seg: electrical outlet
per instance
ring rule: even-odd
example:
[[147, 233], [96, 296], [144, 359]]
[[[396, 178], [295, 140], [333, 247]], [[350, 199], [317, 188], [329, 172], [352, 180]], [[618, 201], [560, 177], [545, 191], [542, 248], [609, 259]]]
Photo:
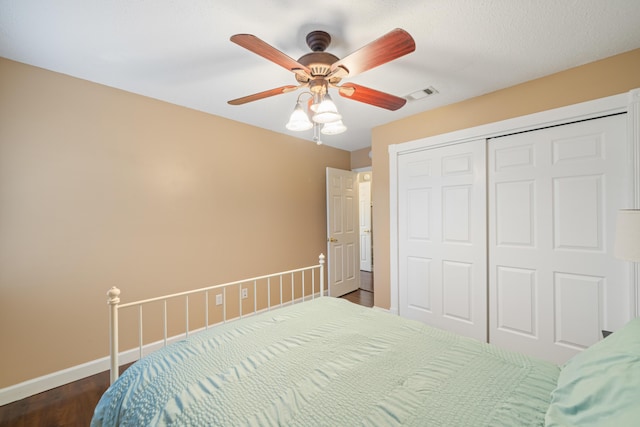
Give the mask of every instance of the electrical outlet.
[[221, 294], [217, 294], [216, 297], [216, 305], [221, 305], [223, 301], [223, 295]]
[[242, 291], [242, 299], [244, 299], [248, 298], [248, 288], [243, 288]]

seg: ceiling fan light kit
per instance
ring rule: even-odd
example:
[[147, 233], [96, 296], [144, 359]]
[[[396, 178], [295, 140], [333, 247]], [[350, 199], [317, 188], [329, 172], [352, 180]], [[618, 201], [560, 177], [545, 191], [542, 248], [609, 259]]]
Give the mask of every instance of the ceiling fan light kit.
[[[327, 135], [336, 135], [344, 132], [347, 128], [341, 120], [342, 116], [338, 113], [337, 108], [328, 94], [323, 96], [319, 91], [314, 94], [310, 92], [303, 92], [299, 95], [293, 111], [285, 127], [291, 131], [305, 131], [314, 128], [314, 135], [313, 140], [319, 145], [323, 144], [320, 138], [320, 133]], [[305, 111], [301, 98], [307, 94], [310, 98]]]
[[[313, 128], [314, 133], [313, 140], [320, 144], [320, 133], [328, 135], [340, 134], [347, 129], [328, 92], [328, 88], [335, 88], [342, 97], [394, 111], [405, 105], [406, 99], [351, 83], [338, 85], [343, 78], [351, 77], [415, 51], [415, 42], [408, 32], [401, 29], [395, 29], [342, 59], [325, 51], [331, 40], [330, 35], [323, 31], [311, 31], [306, 38], [307, 44], [312, 51], [295, 60], [258, 38], [250, 34], [237, 34], [231, 37], [231, 41], [285, 68], [294, 73], [298, 86], [287, 85], [228, 101], [232, 105], [238, 105], [293, 91], [308, 86], [308, 92], [304, 92], [299, 95], [293, 112], [286, 126], [289, 131], [304, 131]], [[306, 112], [300, 99], [302, 95], [309, 95], [312, 100], [307, 105]]]

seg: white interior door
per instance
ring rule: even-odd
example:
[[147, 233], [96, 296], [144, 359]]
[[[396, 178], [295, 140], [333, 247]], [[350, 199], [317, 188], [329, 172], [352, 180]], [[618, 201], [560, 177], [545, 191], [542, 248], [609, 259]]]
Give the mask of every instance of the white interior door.
[[627, 205], [628, 183], [625, 156], [627, 147], [625, 114], [492, 139], [489, 143], [489, 243], [490, 341], [495, 344], [559, 363], [599, 340], [603, 329], [616, 329], [628, 320], [630, 314], [618, 308], [629, 306], [625, 299], [630, 295], [629, 280], [625, 264], [612, 256], [616, 211]]
[[359, 183], [359, 226], [360, 248], [360, 270], [370, 272], [372, 271], [372, 229], [371, 214], [372, 210], [371, 203], [371, 181], [364, 181]]
[[357, 174], [354, 172], [336, 169], [328, 167], [326, 171], [327, 201], [327, 225], [328, 239], [327, 260], [329, 291], [329, 295], [335, 297], [357, 290], [360, 284], [359, 273], [359, 237], [358, 214], [358, 197]]
[[486, 178], [485, 158], [486, 143], [485, 139], [466, 143], [404, 154], [398, 158], [398, 222], [399, 244], [398, 254], [399, 312], [401, 316], [414, 319], [484, 341], [487, 339]]

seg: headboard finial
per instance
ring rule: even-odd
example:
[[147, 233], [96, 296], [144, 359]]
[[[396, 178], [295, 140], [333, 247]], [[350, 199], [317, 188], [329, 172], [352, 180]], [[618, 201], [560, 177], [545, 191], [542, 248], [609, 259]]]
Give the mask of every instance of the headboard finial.
[[108, 304], [112, 305], [119, 304], [120, 301], [119, 296], [121, 291], [116, 287], [115, 286], [108, 290], [107, 296], [109, 297], [108, 302]]

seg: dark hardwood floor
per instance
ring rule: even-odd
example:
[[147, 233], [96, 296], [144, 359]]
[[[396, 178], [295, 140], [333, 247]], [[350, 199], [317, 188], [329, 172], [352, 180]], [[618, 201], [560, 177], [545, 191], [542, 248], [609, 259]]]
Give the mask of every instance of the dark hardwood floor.
[[[109, 375], [106, 371], [6, 405], [0, 407], [0, 427], [27, 427], [88, 426], [93, 415], [94, 409], [102, 395], [109, 385]], [[373, 307], [373, 273], [361, 272], [361, 289], [353, 292], [342, 297], [354, 303], [369, 307]], [[121, 372], [128, 367], [123, 365]]]
[[[100, 398], [109, 385], [109, 372], [106, 371], [26, 398], [0, 407], [0, 427], [29, 427], [88, 426], [93, 415], [93, 411]], [[130, 364], [121, 366], [120, 371], [123, 372]]]
[[368, 307], [373, 307], [374, 303], [373, 282], [373, 273], [369, 272], [361, 271], [360, 276], [361, 283], [360, 284], [360, 289], [350, 293], [342, 296], [345, 299], [357, 304], [362, 305]]
[[373, 293], [362, 289], [358, 289], [358, 290], [342, 296], [342, 298], [357, 304], [368, 307], [373, 307], [374, 304]]

